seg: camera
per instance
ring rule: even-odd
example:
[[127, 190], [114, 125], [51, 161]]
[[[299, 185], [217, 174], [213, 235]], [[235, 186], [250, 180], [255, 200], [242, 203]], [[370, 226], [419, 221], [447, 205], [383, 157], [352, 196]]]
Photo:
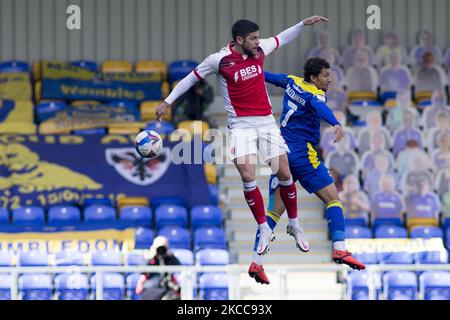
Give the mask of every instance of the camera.
[[163, 246], [159, 246], [156, 250], [157, 255], [161, 256], [165, 256], [167, 253], [167, 247]]

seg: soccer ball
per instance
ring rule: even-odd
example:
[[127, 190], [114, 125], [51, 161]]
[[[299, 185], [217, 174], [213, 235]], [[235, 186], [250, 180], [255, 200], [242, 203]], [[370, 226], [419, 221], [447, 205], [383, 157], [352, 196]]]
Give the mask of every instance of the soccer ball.
[[152, 130], [141, 131], [136, 137], [135, 142], [135, 147], [138, 154], [145, 158], [149, 158], [151, 159], [155, 158], [160, 155], [163, 145], [161, 136], [156, 132]]

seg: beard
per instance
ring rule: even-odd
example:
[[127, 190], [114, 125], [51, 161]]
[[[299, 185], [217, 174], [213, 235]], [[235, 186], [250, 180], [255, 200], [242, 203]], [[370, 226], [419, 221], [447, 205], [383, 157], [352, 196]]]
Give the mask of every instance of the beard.
[[245, 55], [250, 56], [254, 56], [255, 54], [253, 50], [249, 49], [244, 46], [242, 46], [242, 49]]

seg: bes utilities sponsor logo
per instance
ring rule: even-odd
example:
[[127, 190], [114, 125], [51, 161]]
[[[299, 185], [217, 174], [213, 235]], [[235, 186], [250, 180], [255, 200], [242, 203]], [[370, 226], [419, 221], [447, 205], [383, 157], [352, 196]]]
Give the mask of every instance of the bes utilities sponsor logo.
[[234, 79], [237, 83], [240, 77], [242, 81], [245, 81], [253, 78], [258, 76], [258, 75], [262, 74], [262, 70], [261, 66], [259, 66], [253, 65], [235, 72]]

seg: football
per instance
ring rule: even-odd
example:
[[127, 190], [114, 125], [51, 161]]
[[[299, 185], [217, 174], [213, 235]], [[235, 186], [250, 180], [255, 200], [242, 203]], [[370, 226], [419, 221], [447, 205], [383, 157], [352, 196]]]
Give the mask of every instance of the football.
[[137, 153], [143, 157], [153, 159], [160, 155], [163, 145], [161, 136], [156, 132], [152, 130], [141, 131], [136, 137], [135, 142], [135, 146]]

